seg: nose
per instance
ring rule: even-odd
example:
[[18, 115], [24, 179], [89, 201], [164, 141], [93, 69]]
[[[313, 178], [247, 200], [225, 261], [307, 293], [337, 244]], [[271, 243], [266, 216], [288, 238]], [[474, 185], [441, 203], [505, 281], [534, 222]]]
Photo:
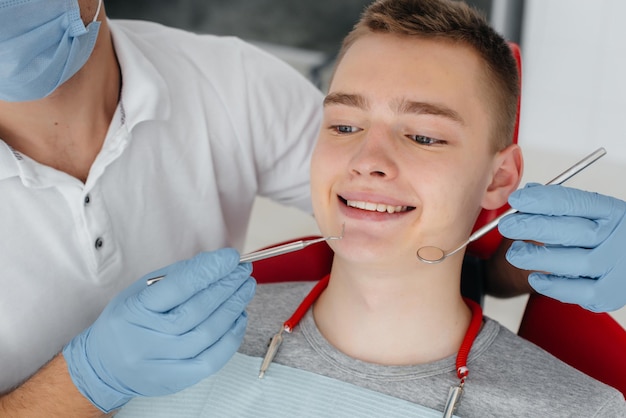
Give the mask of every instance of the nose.
[[390, 134], [380, 131], [370, 130], [358, 144], [350, 161], [350, 170], [352, 174], [357, 175], [389, 179], [397, 177], [398, 169], [395, 145]]

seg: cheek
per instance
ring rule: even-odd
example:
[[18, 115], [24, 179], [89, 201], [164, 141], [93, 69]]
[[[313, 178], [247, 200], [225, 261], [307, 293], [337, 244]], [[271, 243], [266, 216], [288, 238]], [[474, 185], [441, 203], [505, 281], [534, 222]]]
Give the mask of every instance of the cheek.
[[447, 173], [436, 178], [431, 178], [432, 182], [422, 184], [422, 198], [425, 202], [424, 213], [425, 217], [433, 220], [432, 224], [433, 230], [450, 229], [457, 231], [461, 234], [465, 234], [473, 225], [473, 220], [480, 210], [480, 204], [485, 190], [483, 169], [477, 171], [471, 165], [458, 163], [447, 166]]
[[321, 173], [321, 167], [324, 160], [323, 149], [320, 144], [319, 138], [313, 150], [311, 158], [310, 167], [310, 171], [311, 181]]
[[320, 137], [313, 151], [311, 159], [311, 178], [329, 178], [334, 176], [341, 172], [345, 171], [347, 162], [343, 156], [347, 154], [341, 150], [336, 141], [326, 139]]
[[330, 179], [334, 170], [334, 165], [329, 152], [329, 147], [324, 145], [323, 141], [319, 140], [312, 154], [310, 169], [310, 179], [311, 195], [314, 211], [317, 217], [320, 213], [320, 206], [324, 203], [328, 201], [328, 197], [331, 185]]
[[481, 203], [487, 187], [487, 174], [485, 169], [481, 167], [468, 167], [463, 174], [468, 181], [460, 181], [449, 185], [448, 202], [448, 211], [450, 218], [454, 219], [454, 223], [462, 233], [470, 233], [476, 219], [481, 209]]
[[321, 181], [324, 174], [324, 166], [325, 158], [323, 152], [320, 148], [318, 140], [318, 143], [314, 149], [312, 154], [310, 166], [310, 179], [312, 194], [319, 188], [318, 185]]

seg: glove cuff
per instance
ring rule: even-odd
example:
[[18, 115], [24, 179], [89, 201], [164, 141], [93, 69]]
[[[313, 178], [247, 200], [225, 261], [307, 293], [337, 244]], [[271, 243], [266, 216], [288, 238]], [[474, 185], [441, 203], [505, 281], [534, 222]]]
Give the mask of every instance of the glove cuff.
[[104, 382], [95, 371], [87, 358], [86, 341], [90, 331], [90, 327], [69, 342], [64, 348], [62, 352], [68, 366], [68, 370], [73, 383], [83, 396], [103, 412], [107, 413], [119, 408], [132, 399], [132, 398], [116, 390]]

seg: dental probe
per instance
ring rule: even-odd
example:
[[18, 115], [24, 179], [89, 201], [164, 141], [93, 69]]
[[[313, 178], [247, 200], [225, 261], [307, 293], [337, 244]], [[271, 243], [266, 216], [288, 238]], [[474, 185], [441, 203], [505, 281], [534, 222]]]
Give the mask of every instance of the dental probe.
[[[310, 245], [325, 241], [336, 240], [342, 239], [345, 229], [345, 223], [342, 227], [341, 235], [337, 236], [330, 236], [307, 240], [301, 240], [266, 249], [253, 252], [247, 254], [241, 255], [239, 263], [253, 262], [285, 254], [303, 249]], [[149, 286], [163, 279], [165, 275], [149, 278], [146, 283]]]
[[[447, 253], [435, 246], [429, 246], [421, 247], [417, 252], [417, 257], [420, 261], [431, 264], [436, 264], [442, 261], [446, 258], [456, 253], [470, 243], [476, 241], [496, 227], [501, 219], [510, 214], [518, 212], [515, 208], [511, 208], [505, 212], [474, 232], [466, 241], [457, 248]], [[575, 175], [593, 163], [606, 154], [605, 148], [601, 147], [596, 150], [545, 184], [550, 185], [556, 184], [557, 185], [561, 184]]]

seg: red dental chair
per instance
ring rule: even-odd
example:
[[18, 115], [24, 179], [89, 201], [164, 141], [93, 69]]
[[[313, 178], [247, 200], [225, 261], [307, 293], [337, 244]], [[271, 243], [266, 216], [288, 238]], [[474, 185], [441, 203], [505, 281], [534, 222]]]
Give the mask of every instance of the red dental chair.
[[[556, 357], [596, 379], [616, 388], [626, 395], [626, 331], [609, 315], [604, 313], [596, 314], [575, 305], [565, 304], [538, 294], [532, 294], [529, 298], [518, 333], [522, 337], [541, 347]], [[269, 283], [298, 280], [303, 281], [317, 281], [329, 273], [332, 262], [333, 253], [329, 246], [322, 242], [299, 251], [255, 262], [253, 274], [258, 283]], [[482, 260], [489, 258], [500, 244], [502, 239], [496, 228], [468, 247], [463, 267], [462, 280], [462, 294], [482, 303], [483, 294], [482, 271]], [[510, 208], [506, 205], [498, 210], [487, 211], [483, 209], [473, 229], [477, 229]], [[511, 48], [516, 59], [521, 73], [521, 59], [519, 47], [511, 43]], [[514, 134], [514, 142], [517, 143], [519, 120], [519, 102], [517, 124]], [[309, 236], [290, 240], [317, 238]]]

